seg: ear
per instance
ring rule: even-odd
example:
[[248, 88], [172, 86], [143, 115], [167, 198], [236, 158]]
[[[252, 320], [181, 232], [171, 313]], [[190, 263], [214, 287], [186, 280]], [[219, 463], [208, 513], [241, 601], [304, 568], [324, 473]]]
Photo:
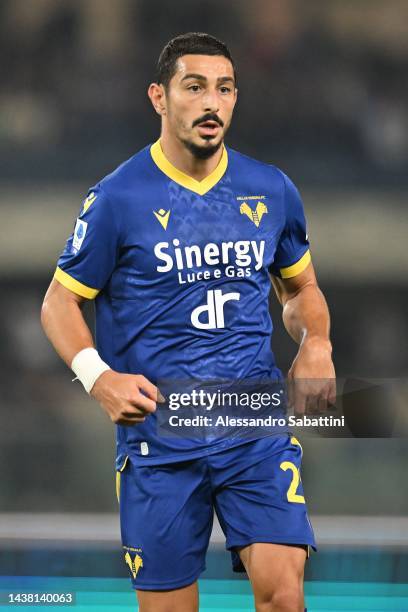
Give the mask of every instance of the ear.
[[148, 95], [156, 112], [161, 116], [166, 115], [166, 98], [164, 89], [163, 85], [155, 83], [151, 83], [148, 89]]

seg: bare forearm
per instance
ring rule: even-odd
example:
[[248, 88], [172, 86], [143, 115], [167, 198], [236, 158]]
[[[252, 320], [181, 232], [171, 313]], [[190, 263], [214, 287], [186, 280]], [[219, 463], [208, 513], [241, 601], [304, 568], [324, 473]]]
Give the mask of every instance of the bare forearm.
[[80, 351], [85, 348], [94, 346], [92, 335], [84, 319], [79, 302], [68, 298], [62, 290], [55, 290], [52, 284], [44, 300], [41, 315], [41, 320], [44, 331], [57, 352], [70, 368], [74, 356]]
[[289, 387], [290, 402], [297, 414], [324, 409], [330, 404], [334, 404], [336, 397], [335, 371], [332, 359], [332, 349], [329, 337], [330, 327], [330, 318], [326, 301], [318, 286], [313, 266], [311, 262], [306, 269], [296, 276], [285, 279], [272, 277], [272, 282], [277, 296], [283, 307], [283, 321], [286, 329], [290, 335], [299, 345], [297, 354], [288, 372], [288, 379], [297, 383]]
[[318, 286], [313, 284], [304, 287], [295, 295], [286, 301], [283, 308], [283, 321], [286, 329], [293, 339], [299, 344], [306, 338], [318, 338], [325, 341], [329, 344], [330, 318], [326, 301]]
[[[100, 404], [113, 422], [121, 425], [132, 426], [142, 423], [150, 413], [156, 411], [156, 401], [164, 401], [157, 388], [142, 375], [124, 374], [109, 369], [99, 374], [89, 387], [89, 392]], [[81, 350], [94, 346], [92, 335], [82, 315], [81, 306], [83, 299], [66, 289], [54, 279], [51, 283], [44, 300], [41, 315], [42, 325], [47, 336], [57, 352], [70, 368], [73, 359]], [[75, 371], [87, 391], [87, 385], [78, 373], [78, 363]], [[90, 363], [93, 368], [95, 363]]]

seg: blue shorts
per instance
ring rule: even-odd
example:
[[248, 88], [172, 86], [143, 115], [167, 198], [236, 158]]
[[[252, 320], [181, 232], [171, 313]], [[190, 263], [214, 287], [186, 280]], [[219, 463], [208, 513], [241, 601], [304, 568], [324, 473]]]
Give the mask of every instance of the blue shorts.
[[235, 549], [257, 542], [266, 542], [299, 545], [316, 549], [314, 535], [307, 513], [300, 476], [302, 449], [295, 437], [285, 434], [251, 441], [205, 457], [181, 462], [150, 466], [134, 465], [129, 457], [117, 472], [118, 496], [120, 503], [121, 534], [125, 561], [130, 573], [133, 588], [144, 590], [165, 590], [179, 588], [195, 582], [205, 567], [205, 558], [210, 538], [215, 510], [226, 538], [226, 548], [231, 551], [234, 571], [244, 570]]

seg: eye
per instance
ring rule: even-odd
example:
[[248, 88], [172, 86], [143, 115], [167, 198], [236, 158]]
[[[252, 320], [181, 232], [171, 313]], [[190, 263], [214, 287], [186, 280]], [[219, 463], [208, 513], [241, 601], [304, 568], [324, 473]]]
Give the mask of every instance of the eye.
[[226, 94], [231, 93], [232, 89], [231, 87], [225, 85], [220, 87], [220, 91], [222, 94]]
[[188, 87], [188, 90], [195, 92], [196, 92], [200, 91], [201, 87], [197, 84], [193, 84]]

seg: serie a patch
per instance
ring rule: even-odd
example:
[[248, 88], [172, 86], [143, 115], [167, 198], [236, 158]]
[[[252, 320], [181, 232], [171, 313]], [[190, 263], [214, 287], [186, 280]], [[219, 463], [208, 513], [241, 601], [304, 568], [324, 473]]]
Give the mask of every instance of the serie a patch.
[[75, 254], [80, 250], [86, 234], [88, 223], [80, 219], [77, 219], [74, 231], [72, 246], [72, 250]]

